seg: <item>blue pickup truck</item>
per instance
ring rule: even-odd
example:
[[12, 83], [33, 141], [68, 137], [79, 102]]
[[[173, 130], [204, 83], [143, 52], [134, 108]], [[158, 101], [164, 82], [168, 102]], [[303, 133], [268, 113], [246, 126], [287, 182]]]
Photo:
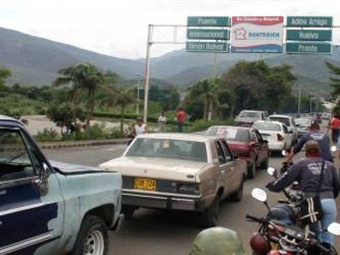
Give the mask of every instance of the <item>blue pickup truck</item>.
[[6, 116], [0, 116], [0, 254], [17, 254], [26, 255], [33, 254], [37, 255], [70, 254], [75, 255], [86, 254], [103, 255], [108, 253], [109, 242], [108, 237], [108, 230], [117, 230], [122, 218], [121, 209], [122, 187], [122, 178], [119, 173], [112, 171], [106, 171], [99, 168], [48, 161], [28, 132], [24, 124], [17, 120]]

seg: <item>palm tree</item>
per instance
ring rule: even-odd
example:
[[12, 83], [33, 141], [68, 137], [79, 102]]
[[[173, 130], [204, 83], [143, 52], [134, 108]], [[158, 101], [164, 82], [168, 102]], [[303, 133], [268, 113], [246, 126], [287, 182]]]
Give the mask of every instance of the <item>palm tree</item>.
[[135, 103], [138, 99], [135, 98], [134, 94], [133, 87], [128, 87], [123, 89], [122, 89], [116, 93], [112, 94], [108, 93], [106, 98], [105, 98], [101, 101], [100, 106], [107, 106], [111, 107], [117, 105], [121, 107], [121, 111], [120, 130], [122, 134], [123, 132], [125, 109], [126, 106], [131, 103]]
[[211, 120], [213, 113], [214, 108], [219, 105], [218, 96], [218, 92], [217, 90], [219, 86], [220, 81], [219, 78], [215, 78], [211, 80], [210, 81], [206, 79], [202, 81], [199, 82], [193, 86], [188, 88], [189, 96], [190, 98], [194, 98], [203, 100], [204, 106], [204, 111], [203, 118], [209, 121]]
[[90, 127], [90, 121], [93, 115], [95, 104], [95, 95], [98, 90], [107, 89], [114, 91], [116, 90], [114, 86], [118, 78], [116, 74], [111, 72], [103, 73], [95, 66], [91, 64], [87, 63], [88, 64], [80, 64], [62, 69], [58, 72], [61, 76], [56, 79], [52, 84], [56, 86], [68, 84], [72, 85], [71, 95], [73, 102], [73, 119], [75, 123], [76, 117], [76, 108], [84, 94], [86, 95], [86, 127]]

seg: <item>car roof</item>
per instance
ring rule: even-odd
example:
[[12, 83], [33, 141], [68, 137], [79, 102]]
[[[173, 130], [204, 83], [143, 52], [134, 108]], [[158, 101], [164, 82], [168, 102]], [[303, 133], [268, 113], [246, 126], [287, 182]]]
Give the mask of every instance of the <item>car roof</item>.
[[24, 124], [20, 121], [19, 120], [9, 116], [4, 115], [0, 115], [1, 126], [2, 125], [13, 126], [11, 127], [15, 126], [17, 127], [19, 125], [24, 126]]
[[146, 134], [142, 134], [137, 136], [137, 138], [149, 138], [162, 139], [166, 139], [181, 140], [190, 141], [205, 142], [218, 139], [222, 139], [214, 136], [207, 136], [203, 134], [199, 134], [179, 133], [148, 133]]
[[272, 123], [287, 126], [285, 124], [279, 121], [273, 120], [259, 120], [255, 122], [254, 121], [254, 125], [256, 123]]
[[273, 115], [269, 115], [268, 118], [273, 117], [289, 118], [293, 118], [293, 117], [289, 115], [285, 115], [281, 114], [283, 115], [279, 114], [271, 114]]
[[209, 127], [210, 128], [232, 128], [239, 129], [250, 130], [255, 128], [242, 126], [226, 125], [214, 125]]

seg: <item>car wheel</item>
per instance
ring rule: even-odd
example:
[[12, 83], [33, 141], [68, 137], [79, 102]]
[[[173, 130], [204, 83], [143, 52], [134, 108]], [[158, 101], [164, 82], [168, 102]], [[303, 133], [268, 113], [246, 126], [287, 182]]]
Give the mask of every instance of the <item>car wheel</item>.
[[238, 202], [242, 200], [243, 196], [243, 189], [244, 179], [243, 177], [240, 185], [236, 192], [232, 193], [230, 196], [230, 200], [236, 202]]
[[103, 220], [97, 216], [89, 215], [84, 218], [80, 228], [76, 242], [73, 250], [71, 254], [74, 255], [106, 255], [108, 252], [108, 231], [106, 226]]
[[261, 163], [260, 168], [263, 169], [267, 169], [269, 165], [269, 154], [266, 159]]
[[220, 201], [219, 196], [217, 195], [211, 205], [203, 211], [201, 216], [201, 220], [203, 227], [213, 227], [217, 225], [219, 213]]
[[123, 205], [122, 208], [122, 210], [121, 210], [125, 217], [125, 219], [127, 219], [128, 220], [133, 218], [133, 216], [134, 212], [137, 208], [133, 206]]
[[255, 177], [256, 171], [256, 165], [255, 160], [248, 168], [247, 173], [247, 177], [252, 179], [253, 178]]

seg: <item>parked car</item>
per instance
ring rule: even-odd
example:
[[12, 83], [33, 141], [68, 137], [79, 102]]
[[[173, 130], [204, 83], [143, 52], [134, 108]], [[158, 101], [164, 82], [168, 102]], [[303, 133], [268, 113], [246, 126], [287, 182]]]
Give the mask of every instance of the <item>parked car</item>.
[[291, 144], [293, 145], [297, 142], [298, 138], [298, 132], [297, 128], [295, 124], [294, 117], [293, 117], [289, 115], [283, 115], [273, 114], [275, 115], [270, 115], [268, 116], [268, 120], [277, 121], [279, 121], [285, 124], [288, 129], [288, 131], [292, 133], [291, 137], [292, 139]]
[[23, 123], [10, 117], [0, 116], [0, 231], [1, 235], [0, 244], [0, 254], [27, 254], [44, 255], [49, 254], [53, 255], [66, 254], [94, 254], [103, 255], [107, 253], [109, 246], [108, 229], [116, 229], [122, 217], [121, 211], [122, 177], [119, 173], [98, 168], [48, 161], [30, 135]]
[[270, 153], [269, 152], [268, 141], [264, 140], [261, 135], [256, 129], [250, 127], [230, 126], [226, 126], [221, 125], [217, 126], [213, 126], [209, 127], [205, 133], [206, 135], [219, 136], [224, 137], [227, 141], [230, 148], [233, 152], [235, 156], [237, 156], [242, 159], [246, 160], [248, 169], [247, 176], [250, 178], [254, 178], [256, 173], [257, 168], [261, 168], [266, 169], [268, 165]]
[[332, 118], [332, 114], [327, 112], [322, 112], [321, 117], [321, 119], [327, 120], [328, 121]]
[[304, 118], [297, 118], [295, 119], [295, 123], [297, 127], [298, 131], [298, 138], [299, 138], [304, 134], [309, 131], [309, 129], [313, 121], [311, 118], [307, 118], [308, 117]]
[[250, 127], [255, 121], [260, 120], [265, 120], [268, 115], [266, 111], [252, 110], [242, 110], [236, 118], [235, 117], [234, 124], [237, 126], [245, 126]]
[[150, 208], [168, 210], [181, 210], [198, 212], [200, 216], [200, 223], [204, 226], [213, 226], [217, 225], [219, 206], [220, 202], [227, 198], [233, 201], [241, 201], [243, 194], [243, 185], [247, 170], [247, 165], [244, 160], [235, 158], [224, 138], [199, 135], [175, 133], [150, 133], [137, 136], [125, 151], [122, 156], [100, 164], [100, 167], [110, 170], [119, 171], [123, 177], [123, 205], [122, 209], [127, 219], [131, 218], [135, 210], [139, 208]]
[[291, 145], [292, 140], [291, 135], [292, 137], [292, 132], [288, 130], [287, 126], [281, 122], [277, 121], [266, 120], [264, 121], [258, 121], [253, 124], [252, 127], [258, 130], [264, 139], [268, 141], [269, 150], [272, 152], [280, 152], [280, 154], [282, 150], [286, 150], [291, 148], [292, 144]]

